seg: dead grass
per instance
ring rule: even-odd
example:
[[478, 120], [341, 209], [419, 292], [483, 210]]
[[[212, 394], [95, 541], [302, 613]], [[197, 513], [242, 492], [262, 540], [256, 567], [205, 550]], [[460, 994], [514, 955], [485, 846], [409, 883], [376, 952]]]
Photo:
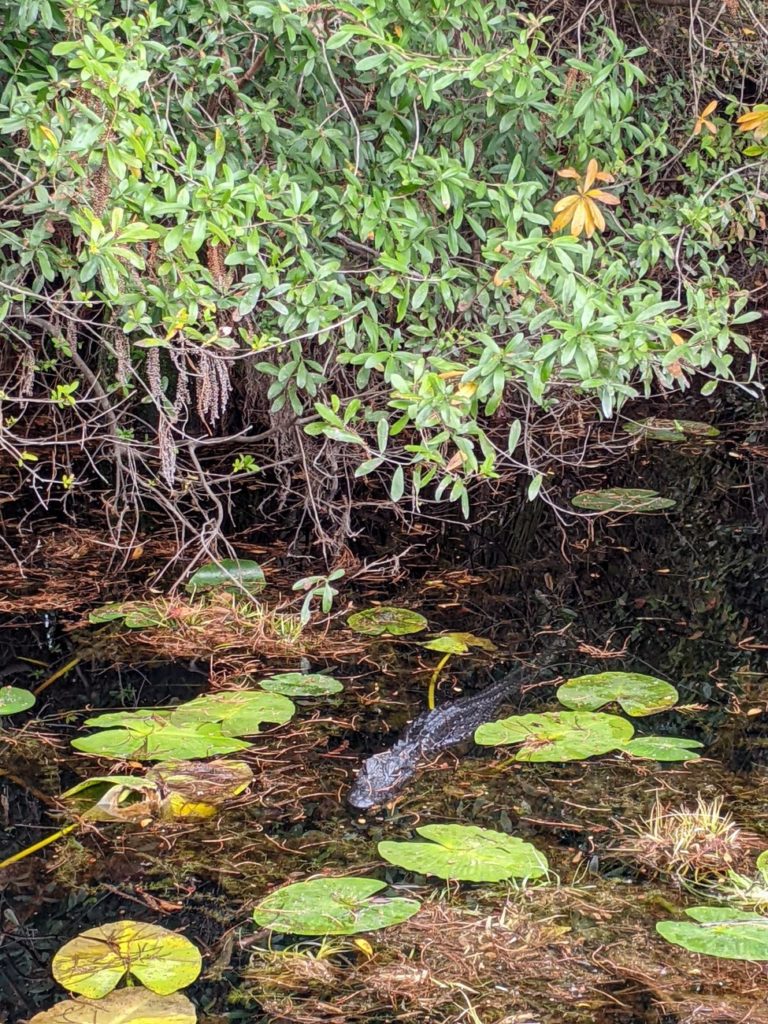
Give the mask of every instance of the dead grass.
[[743, 868], [752, 861], [755, 850], [761, 848], [758, 837], [746, 832], [738, 826], [730, 814], [723, 812], [723, 797], [716, 797], [708, 802], [699, 795], [695, 806], [671, 809], [657, 800], [649, 816], [645, 819], [629, 826], [629, 834], [614, 848], [614, 852], [630, 859], [657, 874], [667, 874], [696, 881], [709, 877], [727, 875], [729, 871]]

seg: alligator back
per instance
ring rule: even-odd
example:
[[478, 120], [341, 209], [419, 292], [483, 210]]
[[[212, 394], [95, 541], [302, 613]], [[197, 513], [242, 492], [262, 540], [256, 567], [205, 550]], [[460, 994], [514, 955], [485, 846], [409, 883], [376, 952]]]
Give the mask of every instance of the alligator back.
[[365, 809], [385, 803], [394, 798], [415, 774], [421, 761], [472, 737], [478, 727], [492, 719], [505, 699], [520, 683], [520, 673], [515, 671], [478, 693], [452, 701], [438, 708], [419, 715], [405, 730], [401, 738], [389, 750], [366, 759], [359, 772], [347, 797], [347, 802], [354, 808]]

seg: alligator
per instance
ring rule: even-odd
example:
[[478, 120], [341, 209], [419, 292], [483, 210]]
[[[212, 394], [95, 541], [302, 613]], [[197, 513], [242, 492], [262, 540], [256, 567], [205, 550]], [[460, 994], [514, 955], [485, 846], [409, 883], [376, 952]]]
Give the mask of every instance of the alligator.
[[521, 684], [521, 672], [516, 670], [477, 693], [447, 703], [433, 710], [422, 713], [407, 726], [402, 736], [390, 749], [370, 757], [363, 763], [347, 796], [347, 803], [354, 809], [365, 810], [388, 802], [398, 795], [416, 773], [421, 763], [439, 753], [472, 737], [479, 726], [493, 719], [498, 709], [511, 692]]

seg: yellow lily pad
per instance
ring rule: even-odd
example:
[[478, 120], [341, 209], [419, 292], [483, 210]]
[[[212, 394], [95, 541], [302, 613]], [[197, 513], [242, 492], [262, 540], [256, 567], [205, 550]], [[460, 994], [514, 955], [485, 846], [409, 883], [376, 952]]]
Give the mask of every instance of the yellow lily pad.
[[101, 999], [113, 990], [126, 975], [131, 975], [154, 993], [167, 995], [192, 983], [200, 972], [202, 961], [199, 951], [187, 938], [159, 926], [128, 920], [111, 923], [87, 930], [63, 946], [55, 955], [52, 964], [53, 977], [64, 987], [90, 999]]
[[46, 1011], [37, 1014], [31, 1019], [30, 1024], [195, 1024], [197, 1017], [193, 1004], [183, 995], [160, 996], [143, 988], [128, 988], [112, 992], [104, 998], [99, 1000], [85, 999], [65, 1000]]

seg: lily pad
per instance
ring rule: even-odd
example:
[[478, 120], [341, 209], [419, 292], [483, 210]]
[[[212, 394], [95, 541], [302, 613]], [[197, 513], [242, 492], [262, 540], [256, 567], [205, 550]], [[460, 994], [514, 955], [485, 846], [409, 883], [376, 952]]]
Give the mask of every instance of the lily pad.
[[197, 569], [184, 588], [191, 593], [221, 588], [235, 590], [244, 590], [252, 594], [261, 592], [266, 587], [266, 579], [262, 568], [256, 561], [244, 559], [222, 559], [218, 562], [207, 563]]
[[489, 652], [497, 651], [496, 646], [488, 639], [465, 632], [450, 632], [435, 637], [421, 644], [423, 648], [440, 652], [454, 654], [464, 654], [473, 646]]
[[111, 603], [94, 609], [89, 612], [88, 621], [92, 624], [98, 624], [121, 619], [125, 617], [125, 609], [121, 603]]
[[676, 500], [660, 497], [657, 491], [640, 489], [616, 488], [610, 488], [599, 490], [587, 490], [577, 493], [571, 501], [575, 508], [606, 513], [650, 513], [664, 510], [675, 506]]
[[90, 717], [83, 724], [103, 728], [117, 727], [131, 729], [143, 732], [147, 732], [147, 726], [151, 727], [157, 723], [168, 722], [173, 708], [148, 708], [131, 711], [110, 712]]
[[680, 442], [685, 440], [689, 437], [698, 438], [710, 438], [719, 436], [720, 430], [704, 422], [691, 420], [666, 419], [651, 417], [637, 422], [630, 422], [623, 425], [624, 430], [633, 435], [641, 435], [649, 440]]
[[160, 760], [178, 759], [187, 760], [205, 758], [247, 749], [249, 743], [223, 734], [217, 723], [200, 726], [177, 726], [165, 720], [161, 720], [154, 725], [141, 730], [137, 728], [109, 729], [72, 741], [72, 746], [79, 751], [104, 757], [125, 760]]
[[481, 882], [492, 882], [512, 878], [537, 878], [546, 874], [548, 869], [547, 860], [534, 846], [516, 837], [484, 828], [449, 824], [421, 826], [415, 831], [432, 843], [383, 841], [378, 844], [378, 851], [384, 859], [405, 869], [442, 878]]
[[650, 759], [658, 761], [688, 761], [697, 759], [701, 756], [694, 751], [704, 745], [695, 740], [678, 737], [666, 736], [644, 736], [634, 738], [625, 745], [623, 750], [635, 757]]
[[65, 1000], [46, 1011], [37, 1014], [30, 1020], [30, 1024], [195, 1024], [197, 1017], [195, 1008], [188, 998], [179, 994], [161, 996], [144, 988], [134, 987], [110, 992], [105, 998], [96, 1000], [88, 999]]
[[657, 923], [656, 930], [666, 940], [690, 951], [720, 958], [753, 961], [768, 961], [768, 918], [753, 912], [742, 911], [731, 907], [700, 906], [687, 909], [685, 913], [694, 921], [663, 921]]
[[386, 883], [374, 879], [347, 877], [341, 878], [320, 878], [288, 885], [270, 894], [254, 910], [254, 920], [259, 925], [279, 932], [306, 935], [345, 935], [374, 930], [401, 923], [417, 913], [420, 904], [416, 901], [403, 898], [371, 898], [386, 887]]
[[156, 765], [147, 772], [146, 780], [157, 786], [160, 799], [159, 814], [162, 819], [171, 821], [207, 818], [216, 814], [225, 803], [243, 793], [253, 781], [253, 773], [248, 763], [231, 760], [215, 760], [207, 762], [195, 762], [173, 761]]
[[140, 820], [150, 815], [152, 810], [150, 800], [156, 788], [150, 780], [136, 776], [105, 776], [90, 778], [71, 788], [62, 794], [62, 799], [77, 813], [92, 821], [133, 821]]
[[131, 629], [147, 629], [165, 625], [167, 621], [166, 615], [159, 609], [149, 604], [137, 604], [130, 606], [124, 604], [124, 625]]
[[424, 616], [408, 609], [388, 606], [371, 608], [352, 614], [347, 621], [349, 628], [364, 635], [376, 637], [385, 635], [398, 636], [416, 633], [428, 628], [428, 621]]
[[229, 690], [201, 696], [181, 705], [172, 712], [170, 720], [173, 726], [200, 726], [206, 723], [216, 723], [223, 736], [248, 736], [257, 734], [264, 722], [280, 725], [290, 721], [296, 709], [292, 701], [281, 694], [261, 691]]
[[475, 731], [475, 743], [492, 746], [514, 744], [523, 744], [513, 757], [522, 762], [542, 762], [579, 760], [625, 747], [635, 732], [631, 723], [617, 716], [592, 712], [547, 712], [511, 717], [482, 725]]
[[564, 706], [574, 710], [596, 710], [611, 702], [617, 702], [629, 716], [638, 717], [654, 714], [675, 706], [679, 695], [674, 686], [654, 677], [637, 673], [623, 672], [604, 672], [569, 679], [557, 690], [557, 698]]
[[333, 677], [319, 673], [288, 672], [274, 675], [259, 681], [259, 685], [264, 691], [291, 696], [321, 696], [341, 692], [343, 688], [343, 684]]
[[52, 961], [52, 973], [57, 982], [66, 988], [90, 999], [100, 999], [110, 993], [126, 975], [130, 975], [154, 993], [168, 995], [192, 983], [200, 974], [202, 959], [197, 947], [185, 937], [159, 926], [128, 920], [123, 920], [86, 930], [59, 949]]
[[11, 686], [5, 686], [0, 688], [0, 716], [15, 714], [29, 709], [35, 704], [36, 700], [35, 696], [29, 691], [22, 688]]

